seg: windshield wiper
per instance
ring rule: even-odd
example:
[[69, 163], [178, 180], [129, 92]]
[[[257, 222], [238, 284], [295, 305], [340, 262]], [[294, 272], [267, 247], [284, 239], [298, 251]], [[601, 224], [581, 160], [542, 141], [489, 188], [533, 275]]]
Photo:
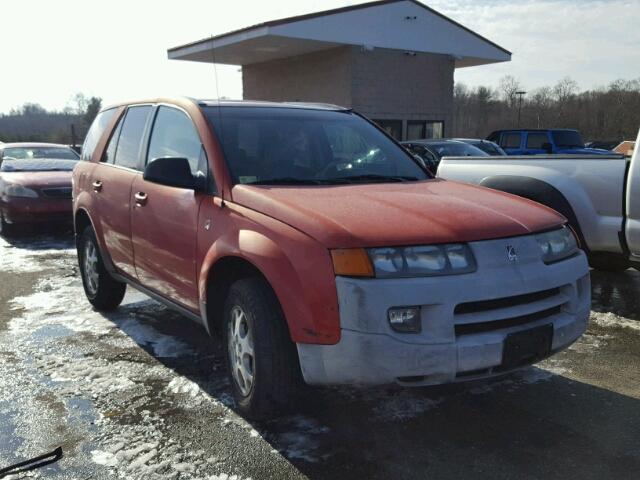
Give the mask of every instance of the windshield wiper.
[[360, 175], [330, 178], [325, 181], [335, 183], [368, 183], [366, 182], [377, 183], [404, 182], [409, 181], [417, 181], [418, 178], [410, 176], [393, 176], [370, 174], [364, 174]]
[[245, 185], [320, 185], [323, 183], [321, 180], [307, 179], [303, 179], [291, 177], [279, 177], [281, 178], [276, 178], [261, 180], [254, 181], [245, 183]]

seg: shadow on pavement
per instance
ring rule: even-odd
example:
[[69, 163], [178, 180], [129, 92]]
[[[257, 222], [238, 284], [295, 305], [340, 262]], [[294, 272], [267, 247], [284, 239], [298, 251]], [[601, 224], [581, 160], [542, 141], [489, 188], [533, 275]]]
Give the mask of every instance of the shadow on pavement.
[[[534, 366], [517, 373], [488, 381], [428, 388], [404, 389], [394, 387], [370, 389], [332, 388], [310, 390], [301, 401], [297, 414], [264, 422], [252, 422], [254, 428], [301, 472], [311, 478], [554, 478], [632, 478], [640, 469], [640, 400], [548, 372]], [[213, 398], [228, 403], [230, 396], [218, 340], [209, 339], [202, 327], [171, 311], [151, 308], [147, 301], [124, 306], [139, 322], [182, 341], [196, 354], [174, 358], [155, 355], [153, 349], [136, 339], [135, 332], [124, 331], [166, 366], [197, 384]]]

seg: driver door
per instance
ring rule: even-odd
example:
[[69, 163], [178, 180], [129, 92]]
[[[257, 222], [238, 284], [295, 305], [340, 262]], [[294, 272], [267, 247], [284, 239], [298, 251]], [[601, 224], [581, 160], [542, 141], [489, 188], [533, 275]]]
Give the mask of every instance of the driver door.
[[[207, 196], [192, 189], [181, 188], [149, 182], [140, 175], [134, 181], [131, 189], [132, 201], [131, 219], [132, 239], [136, 272], [140, 283], [145, 287], [195, 312], [199, 309], [198, 299], [196, 258], [199, 203]], [[207, 164], [200, 138], [192, 121], [182, 110], [167, 106], [159, 106], [155, 113], [145, 165], [157, 158], [166, 157], [186, 158], [194, 175], [201, 171], [206, 174]]]

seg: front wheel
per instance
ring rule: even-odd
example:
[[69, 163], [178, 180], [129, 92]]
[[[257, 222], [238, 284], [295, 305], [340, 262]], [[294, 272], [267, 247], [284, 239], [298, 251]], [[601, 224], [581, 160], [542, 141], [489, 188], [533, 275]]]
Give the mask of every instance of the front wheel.
[[99, 311], [108, 311], [117, 308], [121, 303], [126, 291], [126, 284], [115, 280], [107, 271], [104, 265], [95, 234], [92, 227], [88, 226], [83, 232], [78, 245], [78, 253], [79, 265], [85, 293], [90, 303]]
[[231, 385], [238, 410], [248, 417], [258, 419], [288, 408], [294, 400], [302, 383], [298, 358], [295, 344], [291, 341], [286, 322], [277, 298], [267, 283], [259, 278], [249, 278], [237, 281], [231, 286], [225, 303], [224, 314], [224, 335], [226, 347], [226, 358]]

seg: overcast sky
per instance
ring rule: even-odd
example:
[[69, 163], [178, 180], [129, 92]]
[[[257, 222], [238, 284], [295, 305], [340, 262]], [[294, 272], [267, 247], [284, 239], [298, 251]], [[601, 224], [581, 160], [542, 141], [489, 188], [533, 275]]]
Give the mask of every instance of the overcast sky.
[[[161, 95], [182, 95], [211, 98], [222, 96], [242, 98], [241, 77], [237, 66], [218, 66], [218, 90], [211, 65], [167, 60], [166, 48], [264, 21], [364, 2], [343, 0], [182, 0], [178, 1], [112, 0], [3, 0], [0, 48], [0, 113], [26, 102], [37, 102], [48, 108], [62, 109], [76, 91], [102, 97], [105, 103]], [[432, 0], [425, 3], [513, 52], [513, 62], [456, 70], [456, 80], [471, 85], [496, 85], [501, 76], [510, 74], [521, 80], [527, 90], [554, 82], [569, 75], [584, 89], [606, 84], [618, 78], [640, 78], [640, 0]]]

